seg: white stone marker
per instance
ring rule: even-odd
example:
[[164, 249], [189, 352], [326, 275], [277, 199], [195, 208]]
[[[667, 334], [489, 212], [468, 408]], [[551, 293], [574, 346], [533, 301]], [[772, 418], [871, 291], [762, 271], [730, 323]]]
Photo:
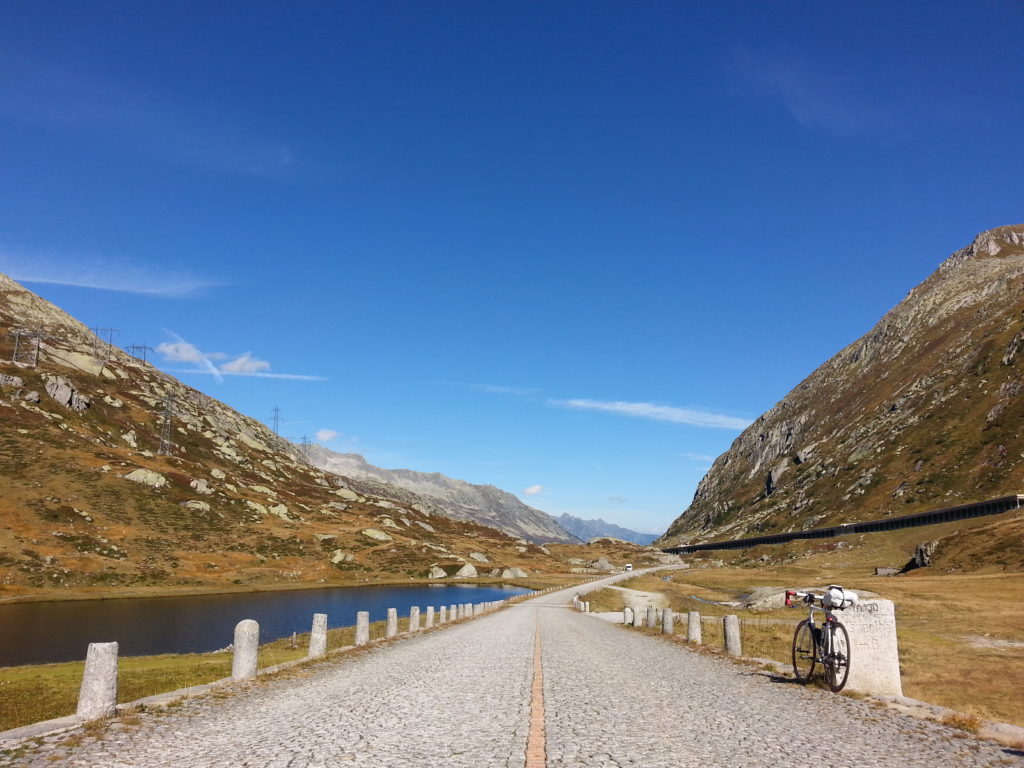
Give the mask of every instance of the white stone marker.
[[387, 608], [386, 631], [386, 638], [392, 638], [398, 635], [398, 618], [397, 609], [393, 608]]
[[699, 645], [702, 643], [702, 631], [701, 618], [699, 612], [695, 611], [689, 611], [687, 618], [687, 642]]
[[434, 625], [435, 611], [433, 606], [429, 606], [426, 610], [425, 624], [425, 628], [428, 629], [432, 628]]
[[439, 624], [443, 624], [447, 623], [447, 606], [441, 605], [439, 611]]
[[662, 630], [663, 634], [673, 635], [674, 631], [674, 613], [672, 609], [667, 608], [662, 611]]
[[626, 606], [623, 611], [623, 623], [626, 625], [633, 625], [633, 610], [630, 606]]
[[850, 640], [850, 670], [846, 690], [855, 691], [873, 695], [903, 695], [900, 674], [894, 605], [891, 600], [879, 599], [866, 599], [850, 608], [835, 612], [847, 630]]
[[240, 622], [236, 625], [234, 633], [234, 648], [232, 664], [232, 680], [238, 680], [250, 679], [256, 676], [258, 664], [259, 626], [255, 620], [248, 619]]
[[310, 636], [308, 658], [320, 658], [326, 655], [327, 643], [327, 615], [322, 613], [314, 613], [313, 618], [312, 627]]
[[458, 619], [457, 605], [452, 603], [449, 607], [449, 621], [454, 621]]
[[645, 615], [643, 611], [639, 609], [634, 610], [634, 614], [633, 627], [641, 627], [644, 625]]
[[365, 611], [358, 611], [357, 616], [354, 645], [359, 646], [368, 644], [370, 639], [369, 622], [369, 612]]
[[410, 608], [409, 632], [415, 632], [420, 630], [420, 608], [417, 606]]
[[728, 615], [723, 618], [724, 642], [726, 654], [737, 657], [742, 656], [742, 650], [739, 619], [736, 615]]
[[655, 607], [653, 606], [648, 606], [646, 620], [646, 626], [649, 628], [655, 628], [657, 625], [657, 616]]
[[92, 720], [112, 715], [116, 712], [118, 663], [118, 642], [89, 643], [76, 713], [77, 717], [84, 720]]

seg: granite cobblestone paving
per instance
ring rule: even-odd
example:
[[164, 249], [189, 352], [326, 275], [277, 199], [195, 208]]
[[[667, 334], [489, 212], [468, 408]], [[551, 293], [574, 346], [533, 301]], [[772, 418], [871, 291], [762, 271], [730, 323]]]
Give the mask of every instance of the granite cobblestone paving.
[[535, 629], [541, 629], [547, 767], [552, 768], [622, 766], [650, 768], [782, 768], [809, 765], [825, 768], [971, 768], [1024, 765], [1020, 753], [857, 700], [799, 686], [723, 659], [693, 653], [668, 641], [608, 623], [563, 607], [572, 599], [572, 590], [552, 593], [441, 631], [421, 632], [274, 677], [261, 678], [183, 702], [169, 710], [140, 713], [137, 722], [114, 722], [99, 732], [52, 736], [20, 753], [0, 754], [0, 767], [193, 768], [473, 767], [523, 768], [529, 724]]

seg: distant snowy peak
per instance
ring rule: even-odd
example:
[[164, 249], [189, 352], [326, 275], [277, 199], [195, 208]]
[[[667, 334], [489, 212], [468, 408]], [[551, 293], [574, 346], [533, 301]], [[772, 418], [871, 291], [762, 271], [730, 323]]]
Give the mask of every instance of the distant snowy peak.
[[586, 520], [563, 513], [560, 517], [554, 518], [561, 527], [578, 538], [584, 541], [599, 537], [611, 537], [626, 540], [644, 546], [649, 545], [657, 538], [657, 534], [649, 534], [637, 532], [599, 519], [593, 520]]
[[359, 454], [337, 453], [318, 445], [309, 446], [309, 459], [314, 466], [340, 476], [363, 481], [372, 481], [398, 487], [431, 501], [440, 513], [458, 519], [470, 520], [493, 527], [535, 543], [555, 542], [566, 543], [577, 543], [577, 538], [565, 530], [548, 514], [525, 504], [512, 494], [490, 485], [476, 485], [436, 473], [426, 473], [403, 469], [383, 469], [370, 464]]

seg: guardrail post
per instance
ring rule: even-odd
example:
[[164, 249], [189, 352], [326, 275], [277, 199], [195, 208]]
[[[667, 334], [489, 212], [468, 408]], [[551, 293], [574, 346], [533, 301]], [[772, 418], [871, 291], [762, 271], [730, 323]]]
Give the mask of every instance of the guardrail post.
[[647, 607], [646, 624], [647, 628], [655, 628], [657, 625], [657, 618], [656, 611], [655, 607], [652, 605]]
[[238, 623], [235, 628], [234, 635], [232, 669], [232, 680], [238, 680], [250, 679], [256, 676], [258, 665], [259, 626], [255, 620], [247, 619]]
[[322, 613], [314, 613], [309, 643], [308, 658], [320, 658], [326, 655], [327, 643], [327, 615]]
[[639, 609], [634, 609], [633, 626], [636, 627], [641, 627], [644, 625], [645, 617], [644, 612]]
[[386, 638], [392, 638], [398, 635], [398, 620], [397, 609], [393, 608], [387, 608], [386, 631]]
[[426, 610], [425, 624], [425, 628], [428, 629], [432, 628], [434, 625], [435, 611], [433, 606], [429, 606]]
[[409, 627], [409, 632], [416, 632], [420, 630], [420, 608], [417, 606], [410, 608]]
[[723, 618], [724, 639], [725, 649], [728, 654], [732, 656], [742, 656], [742, 651], [739, 618], [735, 615], [729, 615]]
[[663, 634], [671, 635], [674, 634], [674, 611], [670, 608], [665, 608], [662, 613], [662, 630]]
[[689, 611], [687, 618], [687, 642], [699, 645], [702, 644], [702, 629], [700, 612], [695, 611]]
[[79, 719], [92, 720], [113, 715], [116, 710], [117, 695], [118, 653], [118, 642], [107, 643], [92, 643], [88, 645], [87, 656], [81, 684], [76, 714]]
[[439, 609], [439, 624], [443, 624], [447, 623], [447, 606], [443, 605]]
[[354, 645], [359, 646], [368, 644], [370, 639], [369, 624], [369, 612], [365, 611], [358, 611], [357, 615]]
[[625, 606], [623, 612], [623, 624], [628, 626], [633, 624], [633, 609], [629, 606]]

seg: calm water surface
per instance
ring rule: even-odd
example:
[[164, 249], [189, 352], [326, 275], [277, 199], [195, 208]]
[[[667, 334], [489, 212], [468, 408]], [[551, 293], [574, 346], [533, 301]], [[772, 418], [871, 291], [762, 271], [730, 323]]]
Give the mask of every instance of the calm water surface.
[[262, 642], [309, 631], [314, 613], [327, 613], [329, 628], [354, 625], [357, 611], [369, 610], [371, 621], [384, 620], [388, 608], [397, 608], [400, 616], [407, 616], [411, 606], [426, 607], [497, 600], [532, 591], [517, 587], [458, 585], [419, 585], [411, 586], [375, 586], [218, 595], [28, 603], [0, 605], [0, 666], [84, 660], [89, 642], [118, 642], [121, 656], [213, 651], [231, 644], [235, 625], [242, 619], [254, 619], [260, 623]]

